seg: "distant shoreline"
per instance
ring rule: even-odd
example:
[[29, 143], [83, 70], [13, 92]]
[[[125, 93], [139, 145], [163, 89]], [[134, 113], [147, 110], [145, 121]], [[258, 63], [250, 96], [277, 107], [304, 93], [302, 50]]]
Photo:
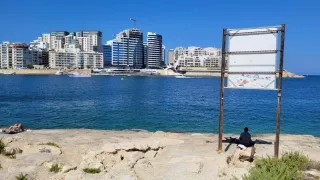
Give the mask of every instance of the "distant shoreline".
[[[17, 75], [55, 75], [58, 70], [56, 69], [0, 69], [0, 74], [13, 73]], [[173, 72], [172, 70], [157, 70], [158, 74], [150, 74], [139, 72], [141, 73], [132, 72], [134, 73], [116, 74], [102, 74], [92, 73], [92, 75], [97, 76], [128, 76], [126, 75], [133, 76], [177, 76], [181, 75], [181, 74]], [[186, 76], [195, 77], [220, 77], [220, 73], [216, 72], [188, 72], [184, 75]], [[285, 78], [305, 78], [305, 76], [301, 75], [297, 75], [285, 70], [283, 74], [284, 79]], [[82, 69], [80, 70], [69, 70], [65, 73], [69, 72], [90, 73], [91, 73], [91, 69]]]

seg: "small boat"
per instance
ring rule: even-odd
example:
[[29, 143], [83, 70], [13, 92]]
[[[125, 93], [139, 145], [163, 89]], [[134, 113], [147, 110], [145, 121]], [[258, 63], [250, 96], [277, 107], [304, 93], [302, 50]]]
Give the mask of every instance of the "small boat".
[[92, 72], [94, 73], [98, 73], [102, 72], [102, 69], [93, 69]]
[[192, 77], [188, 77], [183, 75], [178, 75], [180, 76], [175, 76], [175, 78], [190, 78]]
[[62, 73], [59, 69], [55, 74], [56, 75], [62, 75]]
[[91, 77], [91, 74], [87, 73], [80, 73], [76, 72], [74, 73], [68, 74], [69, 77]]
[[1, 74], [5, 75], [15, 75], [17, 73], [15, 72], [5, 72]]

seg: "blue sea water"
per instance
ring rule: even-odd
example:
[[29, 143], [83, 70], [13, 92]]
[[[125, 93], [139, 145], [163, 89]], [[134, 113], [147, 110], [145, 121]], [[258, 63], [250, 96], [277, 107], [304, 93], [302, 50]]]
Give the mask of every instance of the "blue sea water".
[[[27, 128], [36, 129], [86, 128], [111, 130], [136, 129], [143, 129], [151, 131], [176, 131], [217, 133], [219, 117], [219, 94], [220, 78], [201, 78], [179, 79], [172, 77], [124, 77], [124, 81], [119, 77], [95, 76], [91, 78], [70, 78], [66, 76], [20, 76], [0, 76], [0, 127], [7, 126], [18, 122], [23, 123]], [[246, 125], [252, 133], [275, 133], [277, 91], [225, 89], [225, 111], [223, 133], [240, 133]], [[283, 79], [283, 93], [281, 127], [281, 133], [320, 135], [320, 77], [313, 76], [302, 79]]]

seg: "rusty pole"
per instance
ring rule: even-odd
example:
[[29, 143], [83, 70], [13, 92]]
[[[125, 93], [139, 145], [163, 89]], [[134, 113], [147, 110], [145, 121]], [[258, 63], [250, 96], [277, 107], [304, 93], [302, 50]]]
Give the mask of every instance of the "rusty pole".
[[276, 117], [276, 137], [274, 147], [274, 156], [277, 157], [279, 156], [279, 145], [280, 127], [281, 109], [282, 91], [282, 86], [283, 70], [284, 52], [285, 31], [285, 24], [282, 24], [281, 27], [281, 35], [280, 54], [280, 62], [279, 71], [278, 90], [277, 114]]
[[226, 42], [227, 30], [225, 29], [223, 29], [223, 33], [222, 48], [222, 57], [221, 70], [220, 95], [220, 109], [219, 126], [219, 131], [218, 148], [217, 152], [222, 152], [222, 134], [223, 124], [224, 106], [224, 86], [225, 64], [226, 46]]

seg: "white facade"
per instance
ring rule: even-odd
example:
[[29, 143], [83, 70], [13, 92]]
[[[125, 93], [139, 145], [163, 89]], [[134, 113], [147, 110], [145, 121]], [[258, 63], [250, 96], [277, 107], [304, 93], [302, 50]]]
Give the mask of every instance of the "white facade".
[[182, 55], [181, 54], [175, 64], [175, 67], [179, 66], [180, 67], [201, 67], [214, 68], [218, 69], [220, 67], [221, 59], [220, 57], [215, 57], [207, 55], [196, 56]]
[[173, 65], [175, 62], [175, 56], [173, 48], [172, 50], [171, 48], [168, 52], [168, 63], [169, 65]]
[[162, 46], [162, 65], [165, 65], [166, 63], [166, 48], [163, 44]]
[[82, 51], [88, 52], [91, 50], [89, 49], [93, 49], [94, 48], [90, 46], [90, 39], [87, 37], [77, 37], [79, 44], [79, 46]]
[[9, 42], [2, 42], [4, 43], [0, 45], [0, 68], [9, 68]]
[[174, 66], [176, 67], [180, 66], [181, 67], [202, 67], [213, 68], [217, 68], [217, 69], [221, 67], [221, 49], [216, 48], [214, 47], [210, 47], [204, 48], [193, 46], [187, 47], [189, 48], [178, 47], [173, 50], [173, 56], [171, 53], [171, 55], [174, 60]]
[[16, 43], [2, 42], [4, 43], [0, 45], [0, 67], [10, 69], [8, 68], [16, 69], [23, 68], [27, 68], [28, 65], [38, 65], [42, 64], [42, 50], [38, 49], [34, 49], [30, 48], [28, 44], [22, 43]]
[[[42, 34], [42, 42], [46, 43], [50, 45], [50, 34]], [[49, 47], [50, 47], [50, 46], [49, 45]]]
[[65, 68], [63, 69], [70, 68], [78, 68], [82, 69], [93, 68], [103, 68], [103, 53], [95, 52], [83, 52], [78, 48], [66, 48], [68, 49], [57, 51], [50, 51], [49, 54], [49, 66], [52, 68]]
[[[102, 32], [98, 31], [78, 31], [76, 34], [77, 39], [79, 39], [79, 42], [80, 46], [81, 50], [87, 52], [91, 52], [95, 51], [102, 52]], [[83, 42], [80, 43], [80, 41], [81, 41]]]

